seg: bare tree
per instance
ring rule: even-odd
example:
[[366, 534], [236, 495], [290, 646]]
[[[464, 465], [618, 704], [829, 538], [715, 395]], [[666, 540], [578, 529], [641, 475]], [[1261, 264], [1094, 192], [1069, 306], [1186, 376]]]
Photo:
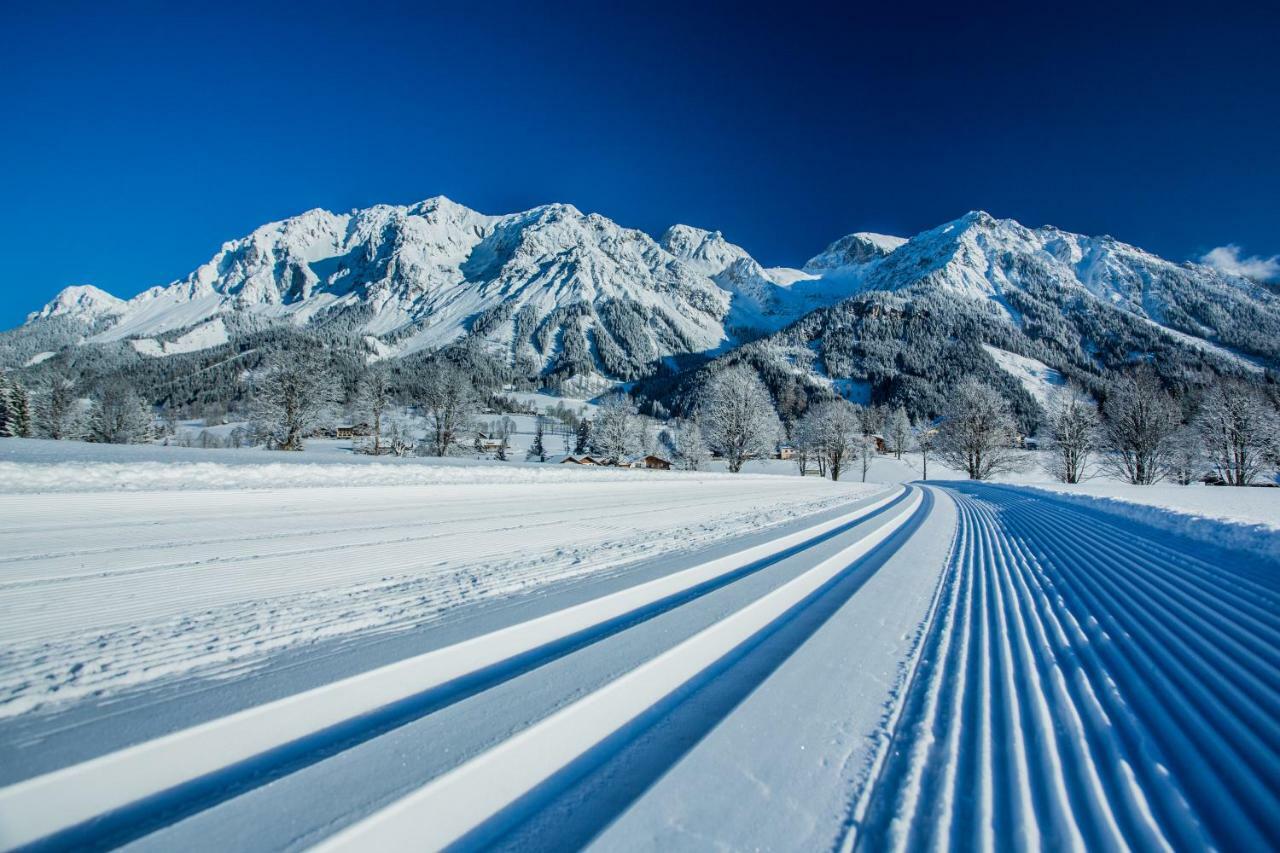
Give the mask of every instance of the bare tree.
[[149, 442], [153, 434], [154, 417], [150, 406], [146, 405], [133, 388], [119, 381], [107, 383], [100, 391], [92, 404], [89, 422], [89, 439], [96, 442], [122, 444]]
[[252, 418], [269, 448], [290, 451], [302, 450], [306, 435], [319, 425], [337, 396], [335, 385], [323, 361], [310, 353], [285, 352], [279, 354], [269, 361], [255, 384]]
[[1046, 402], [1047, 472], [1059, 481], [1074, 484], [1090, 477], [1090, 461], [1098, 442], [1099, 417], [1095, 403], [1083, 390], [1073, 385], [1065, 385], [1055, 389]]
[[891, 411], [886, 419], [885, 428], [885, 436], [891, 444], [896, 459], [901, 459], [903, 452], [909, 450], [912, 436], [911, 424], [906, 412], [901, 406]]
[[1174, 445], [1173, 439], [1181, 424], [1181, 412], [1173, 399], [1163, 389], [1153, 370], [1144, 365], [1118, 380], [1108, 394], [1104, 407], [1103, 438], [1107, 454], [1103, 463], [1117, 476], [1130, 484], [1149, 485], [1160, 481], [1168, 474]]
[[[794, 452], [793, 460], [802, 476], [808, 473], [811, 461], [818, 461], [818, 455], [820, 451], [820, 440], [816, 423], [811, 416], [812, 408], [792, 424], [792, 444]], [[820, 474], [825, 475], [820, 464]]]
[[725, 456], [731, 472], [738, 473], [748, 459], [768, 456], [781, 432], [781, 425], [768, 392], [754, 371], [742, 364], [724, 370], [705, 386], [699, 408], [702, 427], [712, 446]]
[[37, 407], [37, 424], [42, 435], [54, 440], [77, 439], [82, 437], [84, 427], [80, 401], [74, 384], [69, 378], [55, 376], [43, 390], [39, 397]]
[[913, 424], [913, 443], [921, 456], [922, 466], [922, 480], [927, 481], [928, 477], [928, 460], [937, 447], [940, 433], [938, 428], [927, 422]]
[[685, 470], [694, 471], [701, 470], [707, 463], [710, 453], [698, 422], [693, 419], [685, 419], [677, 422], [672, 433], [672, 438], [676, 459]]
[[592, 443], [597, 451], [612, 460], [619, 460], [633, 452], [636, 446], [638, 413], [630, 398], [618, 393], [606, 399], [598, 407], [589, 430]]
[[1270, 468], [1280, 430], [1275, 409], [1261, 390], [1238, 380], [1227, 380], [1211, 388], [1205, 396], [1195, 422], [1214, 472], [1227, 484], [1239, 486], [1249, 485]]
[[1014, 445], [1017, 438], [1016, 426], [1008, 403], [994, 390], [972, 379], [966, 379], [956, 387], [940, 428], [938, 455], [948, 464], [965, 472], [971, 479], [985, 480], [996, 474], [1017, 470], [1021, 467], [1021, 461]]
[[368, 410], [372, 417], [372, 453], [379, 456], [382, 451], [383, 419], [392, 399], [392, 392], [390, 380], [390, 371], [385, 363], [380, 362], [368, 367], [361, 378], [360, 387], [360, 399], [362, 407]]
[[807, 411], [802, 420], [803, 424], [799, 429], [807, 438], [814, 451], [823, 457], [823, 467], [833, 480], [838, 480], [850, 461], [859, 455], [862, 442], [862, 428], [857, 409], [845, 400], [833, 400], [818, 404]]
[[1184, 426], [1175, 432], [1171, 439], [1169, 478], [1181, 485], [1190, 485], [1198, 480], [1204, 472], [1206, 465], [1203, 444], [1199, 431], [1190, 426]]
[[430, 428], [428, 436], [429, 448], [432, 454], [438, 457], [445, 457], [459, 441], [473, 413], [478, 406], [477, 393], [469, 377], [459, 367], [447, 362], [441, 362], [432, 365], [423, 385], [421, 406], [428, 418]]

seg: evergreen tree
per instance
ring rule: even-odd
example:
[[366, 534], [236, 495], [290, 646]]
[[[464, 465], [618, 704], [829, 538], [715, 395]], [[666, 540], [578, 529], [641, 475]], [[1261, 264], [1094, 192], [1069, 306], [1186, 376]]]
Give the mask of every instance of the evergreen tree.
[[0, 437], [9, 437], [13, 436], [12, 427], [11, 392], [7, 381], [4, 376], [0, 374]]
[[535, 458], [540, 462], [546, 462], [546, 455], [544, 443], [544, 429], [541, 417], [537, 417], [534, 438], [529, 454], [530, 458]]
[[32, 433], [30, 396], [26, 389], [21, 384], [14, 382], [9, 391], [10, 419], [9, 432], [14, 437], [30, 437]]
[[581, 454], [586, 453], [590, 444], [591, 436], [590, 432], [591, 426], [589, 419], [583, 418], [579, 423], [576, 432], [576, 439], [574, 449], [574, 454]]

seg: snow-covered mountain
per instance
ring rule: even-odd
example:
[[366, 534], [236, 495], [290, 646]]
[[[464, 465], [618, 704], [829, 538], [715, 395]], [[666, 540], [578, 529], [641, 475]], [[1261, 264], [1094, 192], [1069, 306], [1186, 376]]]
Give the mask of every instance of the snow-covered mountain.
[[[318, 209], [266, 226], [230, 243], [185, 278], [123, 301], [88, 285], [68, 288], [18, 330], [0, 335], [0, 367], [57, 367], [56, 353], [76, 344], [97, 345], [102, 358], [172, 359], [210, 351], [205, 370], [221, 352], [241, 352], [287, 330], [302, 330], [363, 348], [365, 358], [394, 358], [463, 343], [515, 377], [586, 391], [698, 367], [709, 358], [754, 361], [775, 387], [910, 403], [929, 411], [956, 370], [977, 371], [1043, 398], [1047, 376], [1094, 383], [1146, 354], [1170, 372], [1240, 372], [1255, 376], [1280, 364], [1280, 296], [1254, 283], [1199, 264], [1170, 262], [1109, 237], [1087, 237], [1050, 227], [1030, 228], [977, 211], [908, 239], [863, 232], [839, 238], [799, 268], [766, 268], [719, 232], [676, 224], [658, 238], [560, 203], [502, 216], [482, 214], [441, 197], [408, 206], [381, 205], [341, 215]], [[679, 395], [665, 379], [659, 396]]]
[[365, 335], [374, 351], [385, 356], [438, 348], [469, 335], [527, 373], [593, 373], [614, 379], [635, 379], [669, 356], [718, 350], [735, 342], [734, 328], [769, 331], [813, 308], [812, 301], [792, 304], [783, 299], [789, 284], [814, 277], [795, 270], [764, 271], [744, 250], [725, 241], [721, 234], [675, 225], [658, 241], [597, 214], [584, 214], [571, 205], [555, 204], [504, 216], [485, 215], [440, 197], [409, 206], [382, 205], [342, 215], [319, 209], [258, 228], [247, 236], [224, 244], [217, 254], [183, 279], [123, 301], [87, 285], [68, 288], [28, 321], [59, 317], [84, 326], [78, 342], [100, 344], [127, 340], [138, 353], [157, 357], [228, 342], [226, 317], [348, 331]]
[[830, 294], [843, 288], [849, 299], [814, 311], [776, 334], [728, 353], [721, 360], [752, 362], [769, 381], [780, 400], [831, 392], [867, 401], [904, 403], [918, 412], [937, 412], [945, 389], [963, 375], [982, 375], [1022, 400], [1029, 415], [1049, 384], [1069, 378], [1101, 391], [1105, 378], [1141, 358], [1150, 358], [1171, 382], [1194, 382], [1197, 375], [1226, 372], [1256, 377], [1280, 365], [1280, 297], [1256, 283], [1199, 264], [1170, 262], [1109, 237], [1087, 237], [1048, 227], [1034, 229], [975, 211], [906, 241], [863, 234], [842, 238], [804, 266]]

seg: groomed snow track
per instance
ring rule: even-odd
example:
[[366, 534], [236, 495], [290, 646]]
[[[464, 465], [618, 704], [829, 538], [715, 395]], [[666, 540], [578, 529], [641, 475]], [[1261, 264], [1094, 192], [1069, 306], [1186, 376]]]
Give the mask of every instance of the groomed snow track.
[[[135, 841], [235, 797], [250, 796], [273, 781], [362, 744], [465, 697], [643, 624], [647, 619], [725, 589], [785, 559], [799, 562], [794, 576], [637, 667], [597, 687], [531, 727], [517, 733], [330, 839], [333, 848], [360, 849], [372, 838], [377, 848], [428, 849], [455, 844], [485, 846], [510, 832], [641, 733], [655, 718], [666, 714], [789, 626], [820, 623], [832, 606], [854, 594], [927, 515], [933, 499], [924, 489], [896, 489], [838, 518], [694, 568], [434, 652], [0, 789], [0, 847], [30, 846], [35, 849], [98, 849]], [[836, 537], [840, 547], [828, 556], [805, 556]], [[810, 627], [784, 636], [784, 645], [801, 643]], [[715, 720], [700, 719], [692, 728], [704, 732]], [[448, 815], [422, 820], [423, 790], [429, 815]], [[442, 789], [450, 811], [437, 812]]]
[[862, 849], [1274, 849], [1280, 842], [1280, 576], [1273, 565], [1234, 553], [1161, 544], [1153, 530], [1015, 488], [976, 484], [950, 484], [960, 514], [956, 549], [890, 751], [847, 844]]

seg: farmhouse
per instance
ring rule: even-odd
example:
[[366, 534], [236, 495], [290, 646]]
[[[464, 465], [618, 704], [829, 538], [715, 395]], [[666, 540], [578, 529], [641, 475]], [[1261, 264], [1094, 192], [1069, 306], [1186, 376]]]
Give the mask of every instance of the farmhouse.
[[669, 470], [673, 467], [670, 461], [655, 455], [637, 455], [624, 457], [615, 463], [619, 467], [624, 467], [638, 469]]
[[364, 437], [372, 434], [372, 428], [369, 424], [361, 422], [353, 424], [341, 424], [334, 427], [333, 436], [339, 439], [345, 438]]
[[557, 464], [570, 464], [592, 466], [599, 466], [601, 463], [589, 455], [584, 455], [567, 454], [562, 456], [554, 458], [553, 461]]

